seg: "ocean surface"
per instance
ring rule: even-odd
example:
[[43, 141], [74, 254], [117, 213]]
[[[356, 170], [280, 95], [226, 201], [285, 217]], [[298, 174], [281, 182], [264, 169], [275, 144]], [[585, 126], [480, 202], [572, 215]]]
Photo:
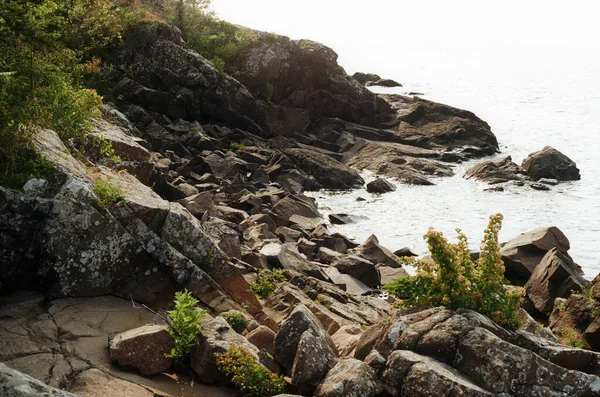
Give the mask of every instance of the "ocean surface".
[[[396, 93], [421, 92], [423, 98], [470, 110], [489, 123], [500, 144], [501, 156], [509, 155], [519, 164], [530, 153], [550, 144], [576, 162], [583, 178], [579, 181], [562, 183], [548, 191], [538, 191], [528, 188], [512, 188], [503, 192], [484, 192], [485, 184], [463, 179], [464, 171], [481, 160], [455, 165], [455, 177], [434, 179], [436, 186], [413, 186], [398, 184], [395, 192], [377, 196], [358, 190], [342, 194], [331, 194], [325, 191], [310, 193], [317, 199], [323, 213], [348, 213], [368, 217], [357, 223], [330, 228], [362, 241], [372, 234], [376, 235], [382, 244], [394, 250], [406, 246], [420, 254], [428, 252], [422, 236], [431, 226], [453, 240], [456, 228], [461, 228], [469, 238], [471, 249], [478, 249], [490, 214], [501, 212], [504, 218], [500, 241], [505, 241], [523, 232], [540, 227], [554, 225], [561, 229], [571, 242], [570, 254], [584, 270], [588, 278], [594, 278], [600, 271], [600, 50], [508, 50], [438, 50], [428, 49], [392, 54], [379, 54], [380, 64], [366, 71], [356, 54], [340, 53], [340, 63], [350, 74], [356, 71], [373, 72], [400, 82], [405, 86], [394, 89], [378, 88], [376, 92]], [[365, 172], [367, 182], [375, 176]], [[368, 201], [357, 202], [359, 195]]]

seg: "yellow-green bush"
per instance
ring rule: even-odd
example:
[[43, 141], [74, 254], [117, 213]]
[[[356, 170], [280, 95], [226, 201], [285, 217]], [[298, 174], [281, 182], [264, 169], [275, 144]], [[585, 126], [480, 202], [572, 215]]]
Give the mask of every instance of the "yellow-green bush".
[[198, 302], [189, 291], [185, 290], [175, 293], [175, 309], [168, 312], [169, 318], [169, 327], [170, 333], [173, 338], [175, 345], [168, 357], [178, 360], [184, 359], [195, 345], [199, 336], [201, 335], [201, 326], [200, 321], [207, 313], [203, 310], [194, 309]]
[[453, 244], [448, 242], [441, 232], [430, 229], [425, 235], [431, 255], [431, 260], [407, 259], [405, 263], [415, 266], [418, 273], [414, 276], [402, 278], [383, 287], [389, 292], [402, 300], [403, 306], [415, 306], [422, 305], [437, 306], [441, 305], [453, 309], [463, 308], [475, 310], [487, 316], [499, 324], [509, 328], [517, 328], [519, 320], [520, 297], [516, 293], [506, 291], [504, 287], [507, 283], [504, 274], [504, 267], [499, 250], [498, 237], [502, 222], [502, 215], [498, 214], [490, 217], [488, 226], [484, 233], [479, 260], [472, 261], [466, 236], [457, 228], [458, 242]]
[[254, 294], [261, 298], [265, 299], [269, 297], [274, 291], [278, 283], [286, 280], [282, 270], [278, 269], [275, 269], [271, 272], [265, 271], [261, 271], [255, 281], [250, 283], [250, 287]]
[[125, 199], [120, 189], [109, 181], [108, 179], [101, 179], [95, 184], [94, 188], [94, 192], [98, 199], [98, 205], [103, 208], [108, 208], [112, 206], [112, 205]]
[[256, 362], [255, 358], [244, 348], [233, 345], [224, 354], [215, 354], [218, 369], [230, 377], [232, 381], [242, 392], [249, 393], [258, 396], [273, 396], [281, 393], [285, 390], [286, 384], [282, 376], [270, 372], [263, 366]]

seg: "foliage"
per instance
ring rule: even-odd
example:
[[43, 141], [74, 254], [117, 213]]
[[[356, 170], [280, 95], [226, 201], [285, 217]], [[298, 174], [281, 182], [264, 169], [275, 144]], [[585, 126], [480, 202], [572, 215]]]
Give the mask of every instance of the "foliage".
[[285, 390], [286, 384], [284, 378], [267, 370], [265, 367], [257, 363], [254, 357], [244, 348], [233, 345], [224, 354], [215, 354], [218, 369], [231, 377], [232, 382], [244, 393], [250, 393], [257, 396], [271, 396], [279, 394]]
[[53, 169], [53, 164], [48, 161], [44, 158], [35, 157], [34, 153], [17, 156], [17, 161], [14, 173], [0, 173], [0, 185], [2, 185], [10, 188], [19, 189], [30, 179], [43, 179], [47, 177]]
[[315, 300], [318, 303], [324, 306], [325, 308], [330, 309], [332, 305], [332, 303], [326, 296], [319, 294]]
[[217, 258], [215, 254], [212, 250], [208, 250], [206, 254], [201, 260], [199, 264], [199, 267], [204, 270], [208, 270], [212, 268]]
[[116, 155], [113, 147], [112, 142], [101, 136], [96, 136], [92, 137], [92, 142], [93, 146], [97, 149], [100, 155], [109, 159], [114, 163], [117, 164], [121, 163], [121, 159], [120, 156]]
[[183, 38], [186, 42], [188, 47], [194, 50], [207, 59], [211, 59], [217, 70], [222, 71], [234, 60], [247, 55], [252, 47], [258, 43], [258, 37], [256, 33], [246, 29], [242, 29], [232, 24], [217, 18], [209, 9], [210, 1], [199, 1], [195, 6], [189, 2], [180, 2], [167, 13], [167, 19], [174, 23], [181, 29]]
[[235, 152], [238, 151], [247, 151], [248, 149], [245, 145], [237, 142], [232, 142], [229, 146], [229, 151]]
[[102, 179], [97, 182], [94, 188], [94, 192], [98, 199], [98, 204], [103, 208], [108, 208], [114, 204], [118, 202], [123, 201], [125, 198], [119, 188], [113, 184], [107, 179]]
[[402, 278], [384, 287], [390, 293], [404, 300], [404, 306], [430, 305], [435, 306], [442, 305], [452, 309], [465, 308], [477, 311], [487, 316], [499, 324], [509, 328], [516, 328], [519, 323], [518, 317], [520, 302], [518, 294], [505, 291], [504, 265], [499, 252], [498, 235], [501, 227], [502, 215], [498, 214], [490, 217], [488, 226], [484, 233], [479, 260], [475, 262], [471, 260], [467, 237], [457, 228], [458, 242], [454, 244], [448, 242], [441, 233], [431, 229], [425, 235], [431, 255], [431, 261], [425, 260], [408, 259], [405, 262], [416, 267], [417, 272], [415, 276]]
[[237, 311], [232, 311], [227, 313], [222, 314], [222, 316], [233, 329], [235, 331], [239, 333], [243, 331], [246, 327], [247, 322], [243, 314]]
[[198, 310], [193, 308], [198, 304], [198, 300], [194, 298], [190, 291], [186, 290], [175, 293], [175, 309], [168, 312], [169, 318], [169, 327], [170, 333], [173, 338], [175, 345], [170, 354], [165, 356], [179, 360], [185, 358], [196, 344], [198, 338], [201, 334], [201, 326], [200, 321], [207, 313], [203, 310]]
[[557, 336], [558, 336], [562, 343], [568, 346], [581, 349], [590, 349], [590, 346], [579, 332], [573, 328], [569, 326], [564, 326], [557, 332]]
[[273, 84], [269, 83], [267, 85], [266, 102], [270, 104], [272, 101], [274, 90], [274, 88]]
[[274, 291], [278, 283], [286, 280], [282, 270], [278, 269], [275, 269], [271, 272], [265, 271], [261, 271], [255, 281], [250, 283], [250, 287], [254, 294], [261, 298], [265, 299], [269, 297]]

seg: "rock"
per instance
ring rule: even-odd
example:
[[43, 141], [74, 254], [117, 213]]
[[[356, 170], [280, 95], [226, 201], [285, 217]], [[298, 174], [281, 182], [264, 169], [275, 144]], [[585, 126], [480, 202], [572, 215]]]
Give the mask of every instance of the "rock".
[[394, 268], [387, 266], [379, 266], [377, 269], [379, 272], [381, 280], [381, 285], [385, 285], [393, 282], [402, 277], [408, 277], [409, 275], [407, 271], [402, 268]]
[[[489, 391], [495, 393], [505, 393], [512, 395], [545, 396], [549, 395], [564, 396], [571, 396], [576, 389], [575, 395], [594, 395], [600, 391], [600, 383], [597, 376], [589, 375], [581, 372], [571, 371], [542, 359], [532, 352], [504, 341], [489, 331], [481, 328], [476, 328], [466, 334], [459, 342], [458, 349], [461, 358], [457, 361], [456, 368], [461, 372], [474, 379]], [[548, 375], [543, 377], [539, 376], [540, 372]]]
[[330, 264], [330, 263], [334, 262], [336, 258], [341, 257], [339, 256], [343, 255], [338, 252], [325, 247], [321, 247], [318, 249], [317, 256], [318, 258], [321, 262]]
[[[255, 134], [265, 136], [269, 134], [266, 124], [266, 113], [243, 85], [227, 75], [221, 76], [211, 63], [196, 53], [181, 46], [181, 34], [175, 26], [156, 23], [146, 23], [129, 30], [125, 38], [125, 49], [120, 55], [119, 63], [125, 71], [130, 67], [135, 67], [137, 72], [133, 78], [124, 77], [115, 88], [115, 97], [120, 96], [120, 101], [140, 106], [150, 111], [160, 113], [171, 119], [199, 120], [200, 121], [213, 120], [233, 126]], [[142, 40], [150, 45], [140, 47], [136, 45]]]
[[115, 360], [122, 366], [135, 368], [145, 375], [152, 375], [165, 371], [171, 367], [173, 359], [165, 357], [176, 346], [170, 334], [167, 326], [153, 325], [149, 325], [127, 331], [118, 335], [110, 341], [110, 349], [111, 359]]
[[555, 247], [564, 252], [568, 251], [570, 247], [570, 243], [566, 236], [556, 227], [543, 227], [522, 234], [501, 245], [500, 253], [505, 266], [505, 276], [514, 283], [523, 285], [548, 251]]
[[454, 395], [480, 397], [491, 397], [492, 394], [478, 386], [452, 368], [429, 358], [407, 350], [397, 350], [390, 355], [382, 378], [383, 388], [389, 395], [416, 396], [436, 396], [445, 394]]
[[536, 267], [525, 286], [525, 291], [528, 297], [539, 312], [549, 315], [553, 309], [555, 298], [566, 298], [573, 292], [580, 292], [590, 284], [580, 273], [578, 266], [573, 262], [569, 255], [556, 248], [552, 248], [546, 254], [541, 261]]
[[397, 257], [388, 249], [381, 246], [376, 236], [372, 234], [365, 242], [358, 247], [351, 250], [351, 253], [362, 257], [374, 264], [381, 264], [395, 268], [401, 267]]
[[316, 204], [309, 198], [303, 195], [292, 195], [286, 197], [279, 201], [273, 206], [272, 211], [277, 217], [275, 221], [278, 226], [289, 226], [290, 218], [294, 215], [298, 215], [307, 218], [320, 218]]
[[303, 332], [298, 343], [296, 354], [291, 372], [291, 381], [293, 385], [297, 387], [300, 393], [304, 394], [308, 394], [313, 392], [330, 369], [334, 364], [335, 353], [318, 337], [309, 330]]
[[333, 224], [337, 224], [341, 225], [345, 224], [356, 223], [367, 218], [363, 216], [360, 216], [348, 214], [339, 213], [341, 214], [329, 214], [328, 217], [331, 223]]
[[199, 219], [201, 219], [206, 211], [215, 211], [215, 205], [213, 201], [213, 197], [212, 193], [208, 192], [203, 192], [190, 196], [178, 201], [181, 205], [187, 209], [191, 214], [195, 216]]
[[393, 184], [382, 178], [378, 178], [373, 181], [368, 183], [367, 186], [367, 191], [370, 193], [384, 193], [394, 191], [396, 190], [396, 186]]
[[525, 170], [532, 178], [537, 179], [545, 178], [554, 179], [561, 181], [570, 180], [577, 180], [581, 179], [579, 170], [576, 166], [575, 162], [557, 150], [548, 145], [539, 151], [530, 154], [527, 158], [523, 160], [522, 166]]
[[48, 185], [48, 181], [44, 179], [35, 179], [35, 178], [27, 181], [23, 187], [23, 191], [30, 194], [43, 195], [49, 186]]
[[142, 139], [132, 136], [123, 129], [107, 122], [102, 120], [93, 120], [94, 127], [90, 134], [92, 137], [92, 145], [99, 146], [99, 144], [95, 144], [94, 138], [107, 141], [111, 144], [115, 154], [123, 160], [140, 161], [145, 162], [150, 160], [150, 152], [138, 142], [143, 142]]
[[352, 77], [356, 80], [361, 84], [365, 86], [368, 82], [372, 82], [380, 80], [381, 78], [380, 76], [376, 74], [368, 73], [357, 72], [352, 75]]
[[408, 247], [404, 247], [400, 249], [393, 252], [394, 254], [395, 255], [399, 257], [413, 257], [418, 256]]
[[371, 291], [371, 287], [368, 286], [359, 280], [347, 274], [342, 274], [336, 267], [330, 267], [324, 270], [327, 275], [332, 281], [336, 285], [343, 289], [346, 293], [353, 295], [361, 295]]
[[315, 178], [317, 182], [327, 189], [349, 189], [363, 187], [364, 181], [357, 171], [349, 167], [326, 155], [310, 150], [293, 148], [295, 149], [286, 149], [282, 151], [297, 167]]
[[364, 331], [362, 327], [357, 325], [345, 325], [340, 328], [336, 333], [331, 336], [333, 341], [336, 346], [340, 356], [351, 356], [358, 341], [362, 332]]
[[247, 340], [258, 348], [266, 350], [269, 354], [274, 355], [274, 345], [276, 334], [269, 328], [263, 325], [261, 325], [250, 332], [246, 336]]
[[78, 393], [83, 396], [90, 397], [100, 397], [121, 395], [125, 395], [129, 397], [153, 397], [160, 392], [152, 390], [149, 386], [142, 386], [135, 383], [123, 380], [112, 376], [98, 369], [89, 369], [77, 375], [72, 382], [71, 391]]
[[380, 277], [373, 263], [358, 256], [354, 255], [345, 255], [336, 257], [332, 264], [333, 267], [344, 273], [348, 274], [364, 283], [366, 285], [373, 288], [378, 287], [381, 283]]
[[276, 231], [275, 233], [283, 243], [292, 243], [298, 241], [303, 235], [302, 233], [296, 230], [286, 227], [279, 227]]
[[319, 266], [310, 262], [300, 254], [295, 244], [289, 243], [281, 245], [281, 249], [277, 255], [277, 259], [281, 267], [285, 269], [292, 270], [314, 277], [321, 280], [327, 281], [329, 279]]
[[402, 87], [402, 84], [394, 80], [390, 79], [380, 79], [376, 81], [371, 81], [367, 82], [366, 86], [373, 86], [392, 87]]
[[463, 176], [465, 179], [474, 179], [492, 184], [503, 183], [512, 180], [523, 180], [526, 176], [525, 171], [519, 166], [513, 162], [511, 156], [506, 156], [493, 160], [485, 161], [474, 166], [468, 169]]
[[381, 387], [374, 371], [368, 365], [358, 360], [350, 358], [339, 360], [333, 368], [329, 372], [326, 377], [316, 391], [315, 395], [323, 397], [348, 397], [352, 396], [371, 397], [378, 395], [381, 391]]
[[77, 395], [51, 387], [38, 380], [11, 368], [0, 362], [0, 389], [3, 396], [28, 397], [77, 397]]
[[324, 350], [319, 353], [323, 353], [327, 352], [327, 360], [323, 360], [327, 366], [330, 364], [329, 357], [334, 358], [338, 356], [337, 350], [331, 338], [323, 328], [320, 322], [315, 316], [304, 304], [299, 304], [281, 326], [276, 338], [274, 348], [275, 352], [274, 357], [277, 362], [285, 369], [288, 374], [292, 374], [292, 368], [295, 364], [297, 355], [300, 351], [299, 346], [301, 339], [306, 331], [311, 337], [305, 336], [306, 343], [312, 345], [317, 344], [321, 344]]
[[317, 228], [321, 224], [323, 223], [323, 219], [319, 217], [311, 218], [304, 217], [299, 215], [293, 215], [289, 218], [289, 222], [293, 225], [296, 225], [302, 229], [310, 232]]
[[554, 179], [544, 178], [542, 178], [538, 180], [538, 183], [554, 186], [558, 184], [559, 183], [558, 180]]
[[265, 214], [254, 214], [249, 217], [240, 223], [240, 226], [245, 229], [249, 228], [249, 227], [258, 225], [262, 224], [266, 224], [269, 232], [274, 233], [277, 228], [277, 226], [273, 220], [269, 215]]

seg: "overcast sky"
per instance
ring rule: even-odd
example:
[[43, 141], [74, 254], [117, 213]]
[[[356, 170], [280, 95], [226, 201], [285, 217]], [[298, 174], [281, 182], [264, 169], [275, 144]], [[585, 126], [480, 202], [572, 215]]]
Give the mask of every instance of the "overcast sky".
[[495, 48], [501, 47], [588, 48], [600, 48], [600, 0], [502, 0], [493, 2], [482, 0], [371, 0], [363, 1], [337, 0], [213, 0], [214, 9], [220, 17], [226, 20], [253, 28], [289, 35], [293, 38], [308, 38], [323, 42], [341, 51], [353, 48], [360, 51], [375, 47], [380, 49], [409, 48], [470, 48], [474, 47]]

